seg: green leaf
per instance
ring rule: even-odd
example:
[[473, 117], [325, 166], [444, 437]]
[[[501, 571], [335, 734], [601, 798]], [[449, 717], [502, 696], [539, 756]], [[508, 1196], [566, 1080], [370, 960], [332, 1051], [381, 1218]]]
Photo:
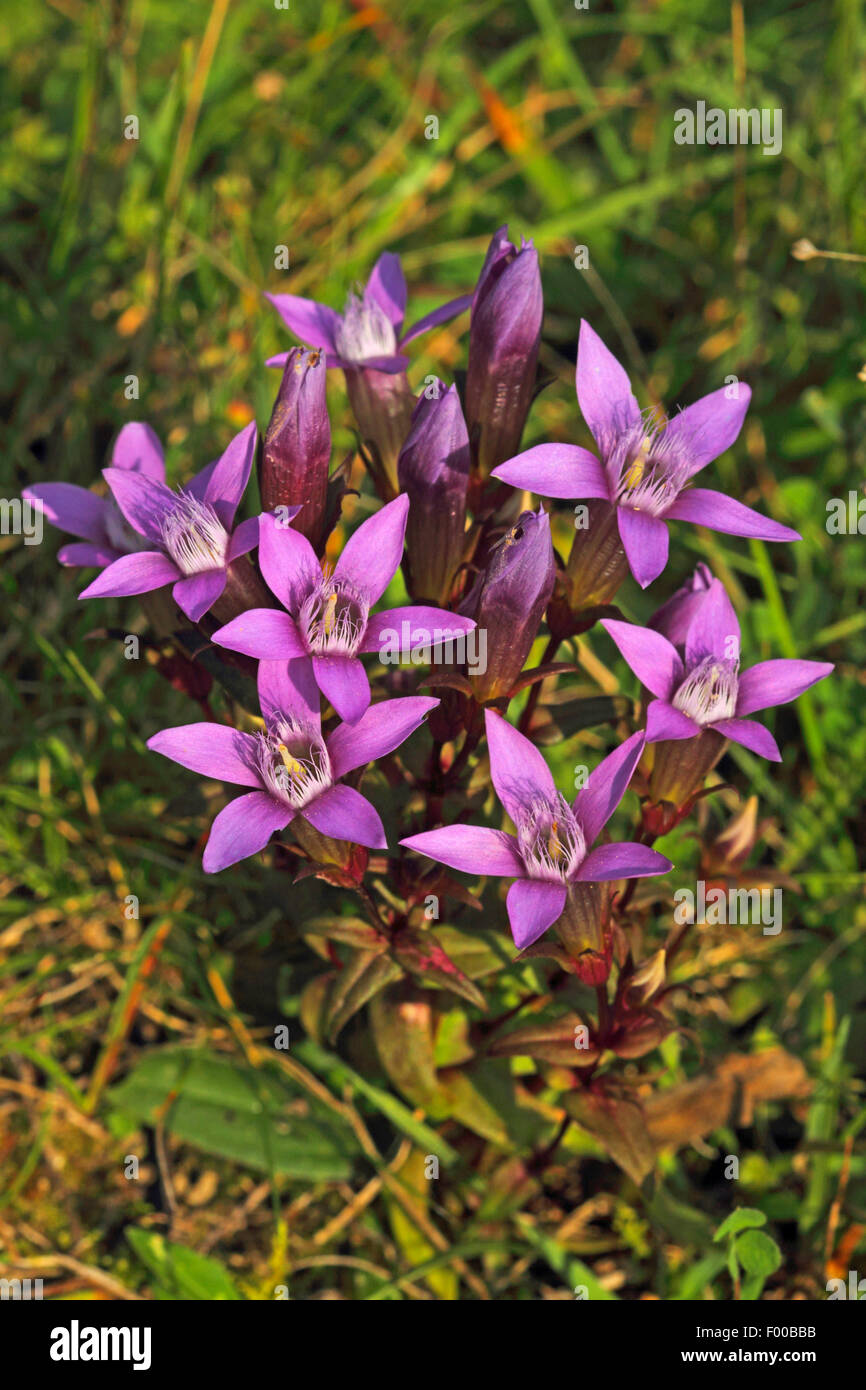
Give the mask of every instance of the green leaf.
[[482, 1011], [488, 1010], [485, 997], [450, 957], [434, 934], [406, 927], [395, 938], [393, 948], [396, 957], [402, 967], [421, 983], [429, 984], [452, 992], [466, 999]]
[[135, 1253], [156, 1280], [155, 1295], [160, 1300], [237, 1301], [241, 1298], [230, 1274], [217, 1260], [200, 1254], [182, 1245], [168, 1242], [161, 1234], [134, 1227], [126, 1230], [126, 1237]]
[[647, 1127], [642, 1107], [636, 1100], [609, 1096], [593, 1091], [575, 1091], [568, 1094], [563, 1102], [566, 1110], [583, 1128], [600, 1141], [611, 1158], [639, 1185], [654, 1168], [656, 1159], [655, 1152]]
[[403, 974], [400, 967], [383, 949], [372, 951], [357, 951], [335, 976], [326, 1008], [325, 1027], [328, 1040], [332, 1042], [352, 1016], [389, 983]]
[[359, 918], [328, 915], [304, 920], [301, 930], [304, 935], [323, 936], [329, 939], [342, 942], [355, 948], [371, 950], [385, 944], [385, 939], [371, 924]]
[[323, 1181], [347, 1179], [352, 1171], [356, 1144], [349, 1128], [338, 1123], [329, 1110], [286, 1079], [225, 1058], [181, 1048], [165, 1048], [150, 1054], [109, 1094], [113, 1104], [137, 1123], [153, 1125], [162, 1114], [167, 1131], [206, 1152], [228, 1158], [265, 1172]]
[[736, 1241], [736, 1249], [737, 1259], [747, 1274], [764, 1280], [776, 1271], [782, 1263], [781, 1251], [775, 1241], [763, 1231], [751, 1229], [743, 1233]]
[[767, 1219], [765, 1213], [758, 1209], [744, 1207], [737, 1209], [728, 1215], [714, 1233], [713, 1240], [717, 1242], [745, 1230], [765, 1225]]

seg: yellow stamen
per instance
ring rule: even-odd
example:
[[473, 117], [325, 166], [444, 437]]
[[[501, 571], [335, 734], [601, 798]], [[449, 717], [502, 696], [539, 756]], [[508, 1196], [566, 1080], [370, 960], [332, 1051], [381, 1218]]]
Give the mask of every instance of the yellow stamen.
[[301, 764], [292, 756], [285, 744], [281, 743], [278, 746], [278, 751], [283, 762], [290, 776], [295, 777], [301, 776], [303, 771]]
[[336, 607], [338, 595], [334, 590], [328, 597], [326, 601], [326, 606], [323, 618], [323, 631], [325, 635], [330, 635], [334, 627], [336, 620]]

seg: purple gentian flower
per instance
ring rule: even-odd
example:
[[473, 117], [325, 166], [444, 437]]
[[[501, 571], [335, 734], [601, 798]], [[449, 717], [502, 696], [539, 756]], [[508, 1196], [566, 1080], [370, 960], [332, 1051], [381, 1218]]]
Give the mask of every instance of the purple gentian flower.
[[425, 697], [396, 698], [373, 705], [355, 726], [340, 725], [325, 738], [322, 734], [316, 687], [304, 689], [303, 677], [291, 682], [275, 663], [268, 663], [268, 691], [261, 689], [265, 731], [251, 735], [217, 723], [198, 723], [163, 730], [149, 739], [147, 747], [204, 776], [254, 789], [230, 802], [215, 818], [203, 856], [204, 871], [212, 874], [262, 850], [274, 832], [285, 828], [299, 815], [323, 835], [377, 849], [388, 848], [383, 827], [375, 807], [358, 791], [340, 781], [347, 773], [394, 750], [416, 729], [439, 700]]
[[[472, 295], [457, 297], [421, 319], [404, 333], [403, 328], [407, 299], [407, 289], [399, 255], [387, 252], [380, 256], [362, 293], [350, 293], [342, 315], [320, 302], [288, 294], [266, 294], [288, 327], [304, 344], [326, 351], [328, 367], [353, 368], [363, 367], [385, 372], [401, 372], [409, 362], [400, 349], [428, 330], [454, 317], [472, 304]], [[289, 357], [286, 352], [268, 360], [267, 366], [282, 366]]]
[[564, 444], [543, 444], [523, 452], [493, 470], [493, 476], [517, 487], [530, 489], [543, 497], [604, 500], [616, 509], [619, 534], [632, 573], [642, 588], [647, 586], [664, 570], [668, 555], [667, 520], [689, 521], [723, 533], [772, 541], [800, 540], [798, 532], [766, 518], [723, 493], [689, 486], [691, 478], [733, 444], [740, 432], [751, 394], [749, 387], [739, 382], [736, 398], [729, 398], [727, 386], [706, 396], [663, 423], [642, 414], [624, 369], [586, 322], [582, 320], [578, 350], [576, 383], [579, 406], [600, 450], [601, 460], [581, 447]]
[[408, 623], [413, 643], [433, 643], [435, 632], [456, 636], [473, 630], [476, 622], [434, 607], [410, 606], [371, 615], [370, 610], [384, 592], [400, 563], [410, 501], [404, 493], [365, 521], [351, 536], [331, 573], [323, 569], [306, 537], [265, 513], [260, 519], [259, 563], [266, 582], [287, 611], [253, 607], [213, 633], [213, 642], [264, 661], [290, 661], [293, 670], [310, 669], [317, 685], [344, 721], [356, 723], [370, 704], [370, 686], [359, 654], [379, 650], [384, 633]]
[[[52, 525], [82, 539], [77, 542], [63, 546], [58, 554], [59, 563], [68, 566], [92, 566], [104, 568], [123, 556], [146, 548], [147, 543], [138, 532], [129, 526], [113, 497], [99, 497], [88, 489], [63, 482], [35, 484], [24, 488], [22, 494], [25, 499], [41, 504], [43, 514]], [[145, 423], [133, 422], [124, 426], [118, 435], [112, 454], [112, 469], [141, 474], [158, 483], [164, 483], [165, 473], [162, 447], [154, 431]]]
[[707, 728], [774, 762], [782, 759], [773, 735], [762, 725], [746, 717], [754, 712], [793, 700], [832, 671], [834, 664], [795, 659], [773, 659], [740, 672], [740, 631], [737, 617], [722, 583], [715, 578], [691, 621], [685, 636], [684, 656], [661, 632], [614, 620], [601, 621], [635, 675], [656, 698], [648, 706], [646, 735], [648, 743], [696, 738]]
[[258, 517], [245, 520], [233, 529], [235, 514], [249, 478], [256, 444], [256, 428], [253, 422], [233, 439], [223, 454], [176, 493], [160, 480], [146, 474], [112, 467], [103, 471], [118, 507], [133, 530], [149, 542], [152, 548], [117, 558], [79, 596], [85, 598], [143, 594], [172, 583], [174, 600], [190, 620], [196, 623], [221, 596], [226, 586], [228, 566], [254, 548], [258, 541]]
[[538, 749], [500, 714], [487, 709], [485, 716], [492, 782], [500, 801], [517, 829], [517, 836], [490, 828], [457, 824], [407, 837], [401, 844], [456, 869], [472, 874], [515, 878], [507, 894], [507, 909], [514, 941], [521, 950], [531, 945], [563, 915], [570, 886], [661, 874], [673, 866], [664, 856], [642, 844], [629, 842], [591, 847], [623, 797], [644, 746], [644, 733], [635, 733], [598, 765], [571, 804], [556, 790], [550, 770]]

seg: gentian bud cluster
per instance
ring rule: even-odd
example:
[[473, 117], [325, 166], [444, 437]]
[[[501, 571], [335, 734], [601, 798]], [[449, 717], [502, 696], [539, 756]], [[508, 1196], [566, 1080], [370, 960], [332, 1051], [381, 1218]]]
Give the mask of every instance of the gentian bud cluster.
[[[544, 312], [538, 253], [530, 240], [515, 246], [504, 227], [494, 233], [475, 288], [405, 327], [408, 292], [399, 256], [386, 252], [339, 309], [285, 292], [267, 296], [298, 343], [269, 361], [282, 372], [260, 452], [252, 422], [196, 473], [178, 481], [151, 426], [134, 422], [121, 429], [98, 491], [58, 481], [26, 489], [51, 523], [76, 538], [59, 552], [62, 565], [95, 570], [80, 598], [125, 599], [170, 589], [177, 648], [217, 673], [209, 718], [162, 729], [156, 709], [148, 748], [182, 768], [235, 789], [211, 824], [202, 866], [213, 875], [254, 857], [261, 872], [321, 880], [316, 933], [327, 940], [331, 972], [302, 1016], [331, 1045], [352, 1015], [366, 1009], [383, 1068], [403, 1096], [434, 1114], [451, 1114], [455, 1072], [465, 1095], [490, 1065], [514, 1085], [510, 1057], [528, 1058], [548, 1085], [614, 1101], [617, 1064], [645, 1056], [679, 1026], [673, 968], [689, 934], [669, 934], [658, 905], [670, 897], [671, 858], [654, 846], [722, 781], [714, 769], [731, 748], [776, 763], [783, 753], [759, 714], [795, 699], [834, 669], [829, 663], [743, 652], [740, 622], [725, 586], [704, 560], [672, 596], [660, 582], [681, 522], [760, 541], [797, 542], [797, 532], [694, 479], [737, 440], [751, 397], [746, 385], [724, 386], [664, 418], [641, 409], [625, 370], [587, 322], [580, 325], [575, 379], [584, 440], [522, 443], [536, 391]], [[443, 324], [454, 339], [468, 309], [468, 358], [461, 385], [429, 375], [416, 397], [408, 346]], [[460, 1006], [468, 1018], [457, 1060], [444, 1069], [409, 1043], [410, 1005]], [[342, 385], [357, 437], [351, 490], [333, 463], [329, 405]], [[736, 855], [718, 832], [705, 854], [736, 873], [755, 840], [738, 829]], [[620, 660], [621, 696], [589, 686], [604, 663]], [[502, 940], [481, 966], [472, 909]], [[660, 604], [645, 624], [624, 617], [651, 584]], [[256, 462], [259, 509], [246, 492]]]

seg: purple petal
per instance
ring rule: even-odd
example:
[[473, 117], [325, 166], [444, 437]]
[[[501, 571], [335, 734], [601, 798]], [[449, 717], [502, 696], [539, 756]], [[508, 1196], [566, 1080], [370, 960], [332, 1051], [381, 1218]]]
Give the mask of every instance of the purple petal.
[[131, 422], [123, 427], [118, 434], [112, 454], [112, 467], [140, 472], [159, 482], [165, 482], [165, 470], [163, 450], [158, 437], [150, 426], [141, 422]]
[[668, 699], [683, 680], [684, 670], [682, 661], [674, 646], [661, 634], [653, 630], [617, 620], [602, 619], [601, 624], [616, 644], [630, 668], [648, 690], [653, 694], [663, 699]]
[[499, 830], [462, 824], [455, 824], [408, 837], [400, 841], [401, 845], [455, 869], [475, 876], [522, 877], [526, 872], [514, 837]]
[[760, 710], [790, 702], [833, 671], [834, 664], [795, 659], [774, 659], [758, 664], [740, 674], [736, 712], [737, 716], [744, 716]]
[[468, 294], [451, 300], [420, 319], [401, 337], [400, 342], [401, 347], [407, 344], [431, 329], [455, 317], [471, 307], [473, 300], [473, 294]]
[[227, 530], [231, 530], [238, 505], [243, 495], [249, 479], [256, 447], [257, 428], [254, 420], [234, 437], [216, 463], [208, 478], [204, 500], [211, 505]]
[[215, 873], [264, 849], [274, 832], [284, 829], [291, 821], [295, 813], [288, 807], [261, 791], [253, 791], [233, 800], [215, 817], [203, 857], [203, 867], [206, 873]]
[[688, 476], [692, 476], [728, 449], [738, 437], [751, 399], [751, 389], [743, 383], [738, 383], [738, 398], [728, 399], [729, 387], [724, 387], [703, 397], [671, 418], [665, 430], [665, 441], [680, 441], [692, 456], [692, 464]]
[[667, 520], [675, 519], [694, 523], [722, 533], [776, 542], [801, 540], [800, 534], [790, 528], [764, 517], [756, 511], [722, 493], [710, 489], [690, 488], [679, 496], [665, 514]]
[[517, 824], [525, 807], [534, 798], [553, 799], [556, 794], [553, 777], [542, 755], [534, 744], [509, 723], [501, 714], [489, 709], [485, 713], [485, 723], [490, 761], [491, 779], [500, 801], [513, 822]]
[[688, 716], [663, 699], [651, 701], [647, 710], [646, 733], [647, 742], [674, 741], [695, 737], [701, 733], [701, 727]]
[[359, 844], [372, 849], [387, 849], [387, 841], [380, 817], [369, 801], [357, 790], [339, 783], [304, 807], [301, 813], [319, 832], [332, 838]]
[[408, 495], [401, 494], [360, 525], [351, 536], [337, 562], [333, 578], [348, 580], [366, 595], [371, 604], [376, 602], [388, 586], [401, 561], [409, 506]]
[[256, 741], [252, 736], [225, 725], [209, 722], [199, 722], [162, 730], [147, 740], [147, 747], [186, 768], [212, 779], [245, 786], [260, 787], [261, 780], [255, 768]]
[[87, 567], [94, 566], [103, 568], [120, 558], [123, 553], [107, 546], [99, 546], [86, 542], [75, 542], [64, 546], [58, 551], [58, 562], [64, 566], [77, 567]]
[[216, 459], [206, 465], [200, 470], [182, 487], [182, 491], [193, 496], [199, 501], [204, 502], [212, 475], [220, 460]]
[[331, 353], [337, 352], [335, 337], [341, 321], [340, 315], [330, 308], [313, 300], [291, 295], [265, 294], [266, 298], [272, 303], [288, 327], [301, 341], [312, 347], [324, 348]]
[[176, 565], [160, 551], [146, 551], [122, 556], [111, 564], [79, 595], [80, 599], [99, 597], [129, 596], [149, 592], [179, 579], [180, 575]]
[[259, 565], [266, 581], [271, 590], [289, 612], [296, 614], [309, 593], [322, 582], [322, 569], [313, 549], [306, 537], [288, 525], [282, 525], [274, 515], [266, 513], [259, 516]]
[[770, 732], [762, 725], [754, 721], [740, 718], [734, 718], [720, 721], [710, 726], [717, 732], [729, 739], [740, 744], [755, 753], [771, 761], [782, 762], [782, 757], [775, 740]]
[[259, 517], [257, 516], [245, 520], [236, 527], [231, 536], [227, 554], [228, 564], [257, 547], [259, 540]]
[[193, 622], [198, 622], [222, 594], [226, 586], [227, 576], [225, 568], [205, 571], [179, 579], [174, 585], [172, 592], [174, 600], [183, 613]]
[[153, 542], [162, 544], [164, 519], [177, 507], [177, 496], [163, 484], [143, 473], [110, 467], [103, 470], [103, 474], [122, 513], [133, 529]]
[[384, 701], [369, 707], [355, 725], [341, 723], [326, 741], [334, 775], [338, 780], [350, 771], [393, 751], [422, 723], [426, 714], [440, 703], [438, 699], [426, 697], [405, 697]]
[[76, 485], [59, 482], [53, 483], [35, 484], [22, 489], [22, 497], [30, 502], [41, 504], [42, 513], [48, 522], [63, 531], [88, 541], [105, 544], [107, 538], [104, 523], [106, 501], [88, 490]]
[[288, 661], [260, 660], [257, 671], [258, 695], [262, 712], [267, 720], [282, 715], [292, 715], [320, 729], [320, 694], [314, 678], [312, 660], [309, 655]]
[[370, 705], [371, 694], [368, 677], [362, 664], [357, 657], [339, 656], [318, 657], [313, 656], [313, 667], [317, 685], [341, 718], [349, 724], [357, 723]]
[[685, 646], [686, 665], [689, 670], [707, 656], [738, 660], [740, 653], [740, 626], [733, 606], [723, 584], [718, 579], [714, 579], [697, 609], [686, 633]]
[[384, 312], [394, 327], [398, 336], [405, 316], [407, 297], [407, 287], [399, 255], [386, 251], [378, 259], [370, 275], [366, 288], [364, 298], [372, 298]]
[[[409, 650], [420, 645], [433, 645], [455, 639], [472, 631], [476, 626], [475, 621], [438, 608], [418, 605], [383, 611], [370, 617], [360, 650], [366, 652], [380, 651], [387, 634], [395, 634], [402, 650], [404, 646]], [[404, 633], [403, 623], [407, 625]]]
[[585, 858], [575, 876], [577, 882], [597, 882], [651, 876], [666, 872], [673, 868], [672, 862], [655, 850], [636, 842], [623, 842], [598, 846]]
[[564, 885], [518, 878], [509, 888], [506, 903], [513, 938], [519, 950], [525, 949], [536, 942], [543, 934], [561, 915], [565, 906], [568, 891]]
[[591, 845], [620, 803], [630, 782], [643, 750], [645, 739], [644, 733], [640, 731], [631, 736], [598, 764], [574, 799], [573, 809], [581, 824], [587, 846]]
[[248, 610], [215, 631], [210, 639], [216, 644], [252, 657], [268, 661], [284, 661], [308, 655], [293, 618], [281, 610], [266, 608], [256, 608]]
[[555, 443], [535, 446], [507, 461], [492, 470], [492, 476], [513, 486], [529, 490], [543, 497], [569, 499], [596, 498], [608, 500], [610, 491], [605, 471], [598, 459], [587, 450], [577, 446]]
[[644, 589], [664, 570], [668, 557], [669, 538], [665, 520], [620, 505], [617, 509], [618, 530], [632, 574]]
[[600, 447], [610, 442], [611, 437], [639, 423], [641, 413], [627, 374], [621, 365], [586, 321], [581, 320], [576, 375], [577, 396], [581, 411], [590, 430]]

